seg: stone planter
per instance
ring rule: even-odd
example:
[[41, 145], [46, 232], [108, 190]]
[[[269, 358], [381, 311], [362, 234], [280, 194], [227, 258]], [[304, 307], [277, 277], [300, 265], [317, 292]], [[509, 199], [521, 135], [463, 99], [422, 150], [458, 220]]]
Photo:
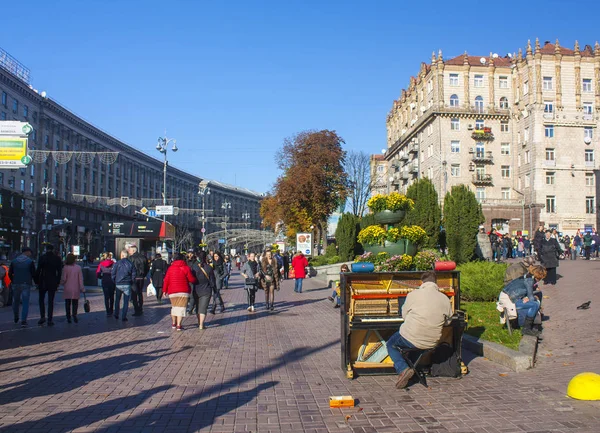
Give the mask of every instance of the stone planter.
[[385, 210], [374, 214], [375, 221], [379, 224], [394, 224], [400, 222], [405, 215], [405, 211], [403, 210], [395, 211]]
[[390, 256], [406, 254], [413, 256], [417, 253], [417, 249], [416, 245], [409, 241], [405, 239], [401, 239], [396, 242], [385, 241], [385, 245], [375, 244], [376, 245], [366, 244], [362, 244], [365, 251], [377, 254], [381, 252], [387, 252]]

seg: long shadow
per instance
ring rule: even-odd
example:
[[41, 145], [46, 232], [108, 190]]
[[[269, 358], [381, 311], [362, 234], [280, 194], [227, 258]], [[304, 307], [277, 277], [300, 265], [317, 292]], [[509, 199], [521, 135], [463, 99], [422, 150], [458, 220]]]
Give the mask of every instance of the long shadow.
[[[32, 358], [42, 357], [60, 353], [64, 351], [53, 351], [48, 353], [39, 354], [24, 356], [20, 356], [9, 358], [0, 358], [0, 362], [4, 365], [12, 363], [31, 359]], [[2, 368], [2, 371], [10, 371], [11, 369]], [[16, 368], [21, 368], [24, 366], [22, 365]], [[41, 364], [47, 362], [42, 362]], [[32, 365], [37, 365], [36, 363]]]
[[[26, 367], [32, 367], [40, 365], [46, 365], [53, 362], [58, 362], [71, 360], [86, 357], [127, 347], [131, 347], [135, 345], [167, 339], [170, 337], [156, 337], [143, 340], [129, 341], [112, 345], [107, 347], [105, 346], [98, 348], [80, 352], [73, 353], [61, 356], [48, 361], [44, 361], [25, 365], [19, 365], [18, 367], [8, 368], [3, 368], [2, 371], [5, 372], [13, 370], [17, 370]], [[34, 355], [30, 357], [21, 357], [24, 359], [48, 355], [56, 353], [62, 353], [62, 351], [58, 351], [56, 352], [51, 352], [41, 355]], [[8, 363], [5, 359], [0, 359], [3, 364]]]

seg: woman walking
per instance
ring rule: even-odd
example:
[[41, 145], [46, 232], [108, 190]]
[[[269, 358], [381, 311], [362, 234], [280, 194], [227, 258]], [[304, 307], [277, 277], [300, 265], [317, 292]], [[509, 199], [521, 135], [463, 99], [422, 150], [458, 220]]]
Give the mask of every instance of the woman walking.
[[65, 301], [65, 307], [67, 322], [71, 324], [71, 316], [76, 324], [78, 322], [77, 313], [80, 294], [85, 292], [83, 280], [82, 270], [76, 263], [76, 257], [72, 254], [68, 254], [62, 272], [60, 285], [63, 285], [63, 298]]
[[247, 310], [253, 312], [254, 312], [255, 297], [258, 286], [260, 274], [260, 269], [254, 253], [250, 253], [248, 256], [248, 260], [245, 264], [240, 274], [245, 278], [245, 289], [247, 292], [248, 306]]
[[224, 264], [225, 276], [223, 282], [223, 288], [228, 290], [229, 286], [229, 279], [231, 275], [232, 267], [232, 263], [229, 255], [225, 255], [224, 260]]
[[102, 283], [102, 287], [107, 318], [114, 313], [115, 289], [115, 285], [112, 279], [112, 269], [114, 262], [112, 259], [112, 253], [107, 252], [101, 254], [101, 261], [98, 266], [96, 273], [98, 279], [101, 279]]
[[217, 301], [219, 301], [221, 310], [220, 311], [222, 314], [225, 310], [224, 302], [222, 298], [220, 292], [223, 286], [223, 282], [225, 277], [225, 266], [223, 257], [220, 252], [215, 252], [213, 255], [212, 267], [213, 267], [215, 278], [215, 286], [213, 290], [213, 305], [211, 309], [211, 314], [216, 314], [216, 309]]
[[208, 263], [206, 251], [200, 251], [197, 256], [197, 262], [192, 266], [192, 271], [197, 280], [197, 284], [194, 287], [194, 297], [197, 298], [197, 314], [199, 330], [203, 330], [206, 328], [205, 321], [213, 289], [216, 285], [215, 276], [214, 271]]
[[153, 285], [156, 291], [156, 297], [159, 304], [162, 304], [163, 288], [164, 280], [167, 270], [168, 266], [167, 262], [163, 259], [161, 254], [156, 254], [155, 257], [150, 266], [150, 277]]
[[182, 320], [186, 315], [186, 310], [190, 293], [190, 284], [197, 284], [197, 280], [193, 275], [186, 261], [186, 255], [179, 253], [169, 268], [164, 279], [163, 294], [168, 295], [171, 302], [172, 329], [177, 329], [177, 331], [183, 331]]
[[267, 310], [274, 310], [274, 291], [279, 289], [279, 273], [277, 260], [272, 255], [271, 251], [266, 251], [260, 263], [261, 284], [265, 292], [266, 306]]
[[552, 238], [552, 233], [550, 230], [546, 230], [545, 237], [541, 242], [540, 249], [540, 258], [542, 265], [546, 268], [547, 274], [544, 280], [545, 284], [554, 285], [556, 284], [556, 269], [559, 264], [558, 260], [561, 253], [561, 249], [556, 238]]

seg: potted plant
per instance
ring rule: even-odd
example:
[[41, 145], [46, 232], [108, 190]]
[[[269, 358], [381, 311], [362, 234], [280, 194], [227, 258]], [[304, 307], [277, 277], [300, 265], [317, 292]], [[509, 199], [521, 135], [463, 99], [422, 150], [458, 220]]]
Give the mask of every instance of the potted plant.
[[394, 192], [388, 195], [377, 194], [369, 199], [368, 206], [374, 214], [376, 222], [380, 224], [395, 224], [402, 220], [405, 214], [406, 210], [411, 210], [415, 203], [404, 195], [397, 192]]

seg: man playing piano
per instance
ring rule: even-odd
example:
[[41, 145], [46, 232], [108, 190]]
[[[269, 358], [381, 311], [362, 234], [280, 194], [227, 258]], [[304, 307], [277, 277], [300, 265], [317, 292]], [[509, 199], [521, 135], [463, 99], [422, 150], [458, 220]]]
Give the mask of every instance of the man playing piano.
[[439, 291], [439, 287], [436, 283], [436, 275], [432, 270], [421, 275], [422, 286], [408, 294], [402, 308], [402, 316], [404, 321], [400, 328], [387, 342], [387, 349], [398, 376], [396, 388], [400, 389], [405, 388], [415, 372], [407, 364], [401, 353], [401, 349], [411, 349], [416, 348], [426, 350], [436, 347], [442, 335], [442, 329], [447, 319], [452, 316], [452, 308], [448, 297]]

